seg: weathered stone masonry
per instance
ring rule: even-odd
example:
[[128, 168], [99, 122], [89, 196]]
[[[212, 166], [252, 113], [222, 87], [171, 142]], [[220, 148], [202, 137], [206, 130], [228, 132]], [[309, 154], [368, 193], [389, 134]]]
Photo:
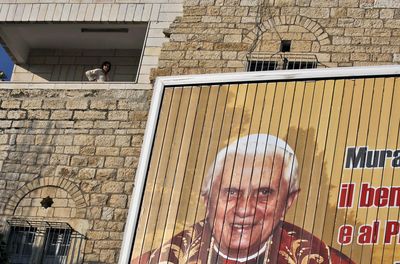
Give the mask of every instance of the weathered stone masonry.
[[239, 0], [187, 0], [184, 4], [184, 14], [171, 25], [168, 31], [170, 35], [170, 43], [164, 43], [159, 62], [159, 68], [153, 71], [152, 76], [245, 71], [247, 55], [253, 52], [267, 52], [271, 54], [278, 52], [281, 39], [292, 40], [292, 52], [316, 55], [321, 66], [325, 67], [373, 65], [398, 63], [400, 59], [400, 13], [398, 1], [384, 0], [335, 0], [331, 1], [311, 0], [263, 0], [259, 1]]
[[[4, 219], [13, 217], [23, 217], [27, 219], [61, 221], [68, 222], [73, 228], [88, 236], [85, 248], [85, 262], [115, 263], [118, 257], [138, 160], [145, 126], [151, 93], [149, 90], [83, 90], [2, 89], [0, 93], [0, 190], [0, 213]], [[47, 196], [53, 197], [54, 203], [52, 207], [45, 209], [40, 205], [40, 201]]]

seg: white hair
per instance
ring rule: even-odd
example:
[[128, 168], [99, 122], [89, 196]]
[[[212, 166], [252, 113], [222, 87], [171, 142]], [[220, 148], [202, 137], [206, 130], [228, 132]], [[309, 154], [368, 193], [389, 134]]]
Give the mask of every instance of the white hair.
[[275, 158], [279, 155], [283, 160], [283, 166], [282, 175], [289, 185], [289, 193], [299, 190], [298, 164], [297, 159], [293, 150], [284, 140], [269, 134], [252, 134], [240, 138], [226, 147], [219, 151], [214, 161], [208, 170], [204, 180], [201, 192], [203, 196], [208, 197], [212, 186], [216, 179], [222, 175], [224, 167], [225, 159], [232, 154], [237, 155], [250, 156], [263, 155], [264, 157], [271, 156]]

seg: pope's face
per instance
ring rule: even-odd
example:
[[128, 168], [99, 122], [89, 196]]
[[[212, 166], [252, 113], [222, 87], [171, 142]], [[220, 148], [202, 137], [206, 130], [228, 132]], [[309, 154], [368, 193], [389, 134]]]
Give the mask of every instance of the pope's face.
[[222, 173], [214, 182], [211, 188], [210, 196], [205, 198], [207, 205], [207, 218], [211, 228], [215, 241], [223, 253], [231, 256], [244, 257], [259, 251], [264, 244], [268, 239], [279, 222], [296, 197], [298, 192], [288, 193], [289, 184], [282, 176], [282, 168], [283, 162], [281, 156], [269, 156], [264, 158], [263, 156], [248, 156], [245, 158], [239, 155], [235, 157], [232, 155], [226, 158], [225, 167]]

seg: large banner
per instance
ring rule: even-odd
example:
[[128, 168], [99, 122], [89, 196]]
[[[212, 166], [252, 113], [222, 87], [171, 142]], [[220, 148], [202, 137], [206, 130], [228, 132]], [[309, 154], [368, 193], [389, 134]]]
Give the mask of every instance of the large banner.
[[297, 73], [281, 72], [254, 75], [248, 74], [238, 75], [231, 82], [228, 75], [196, 77], [192, 80], [166, 82], [156, 90], [145, 141], [145, 150], [142, 156], [135, 193], [125, 235], [123, 259], [129, 257], [129, 263], [305, 263], [400, 263], [400, 251], [398, 247], [400, 230], [399, 212], [400, 200], [400, 115], [399, 107], [400, 81], [397, 67], [314, 70]]

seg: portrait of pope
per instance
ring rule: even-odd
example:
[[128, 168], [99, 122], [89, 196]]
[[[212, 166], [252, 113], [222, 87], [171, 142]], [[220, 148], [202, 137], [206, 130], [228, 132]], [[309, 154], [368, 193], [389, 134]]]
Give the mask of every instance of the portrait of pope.
[[339, 251], [329, 246], [319, 239], [302, 228], [284, 221], [285, 214], [296, 200], [300, 191], [299, 186], [299, 174], [297, 158], [292, 148], [283, 140], [269, 134], [252, 134], [240, 138], [219, 151], [214, 161], [206, 172], [201, 191], [202, 201], [206, 209], [206, 218], [172, 237], [167, 243], [132, 260], [134, 264], [160, 263], [169, 264], [187, 263], [216, 264], [224, 263], [228, 264], [245, 263], [253, 264], [274, 263], [306, 264], [323, 263], [353, 263], [353, 261]]

